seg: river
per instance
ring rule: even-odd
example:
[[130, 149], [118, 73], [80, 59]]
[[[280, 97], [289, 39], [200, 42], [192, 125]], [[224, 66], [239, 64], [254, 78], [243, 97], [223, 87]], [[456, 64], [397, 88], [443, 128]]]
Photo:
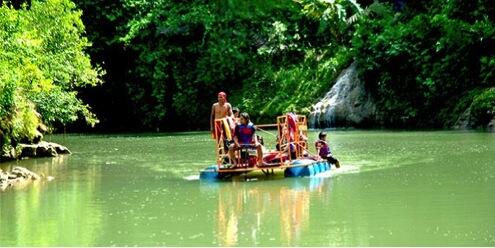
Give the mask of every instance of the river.
[[[214, 163], [214, 144], [207, 132], [144, 134], [99, 135], [53, 135], [45, 138], [49, 141], [61, 143], [72, 149], [73, 155], [55, 158], [31, 159], [1, 164], [1, 168], [6, 170], [18, 165], [55, 178], [51, 181], [41, 181], [16, 190], [10, 189], [0, 194], [0, 246], [262, 246], [495, 246], [495, 133], [442, 131], [342, 131], [328, 131], [328, 139], [335, 155], [341, 160], [343, 167], [325, 177], [207, 183], [197, 180], [198, 170]], [[273, 143], [273, 135], [263, 134], [267, 143]], [[312, 132], [309, 139], [314, 141], [318, 133]]]

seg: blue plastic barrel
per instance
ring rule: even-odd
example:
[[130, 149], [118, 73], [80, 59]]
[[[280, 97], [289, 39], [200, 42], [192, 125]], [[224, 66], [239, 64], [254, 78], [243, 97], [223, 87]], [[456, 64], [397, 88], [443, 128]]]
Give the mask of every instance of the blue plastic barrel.
[[287, 168], [284, 173], [285, 176], [288, 177], [297, 177], [304, 176], [308, 173], [306, 167], [300, 166], [302, 167], [295, 167]]
[[200, 179], [203, 180], [207, 180], [212, 181], [220, 179], [220, 176], [218, 172], [217, 171], [217, 166], [215, 165], [211, 165], [213, 166], [210, 166], [200, 172]]
[[325, 166], [323, 165], [323, 161], [319, 161], [321, 162], [318, 162], [318, 169], [320, 172], [321, 173], [325, 171]]
[[315, 175], [321, 173], [319, 163], [317, 163], [319, 162], [315, 163], [312, 165], [314, 168], [315, 174], [314, 172]]
[[315, 169], [313, 165], [309, 165], [306, 167], [308, 170], [308, 175], [306, 176], [312, 176], [316, 174]]
[[321, 172], [325, 172], [327, 170], [325, 164], [325, 162], [323, 161], [319, 163], [320, 170]]
[[321, 174], [322, 173], [326, 171], [324, 161], [321, 161], [319, 164]]

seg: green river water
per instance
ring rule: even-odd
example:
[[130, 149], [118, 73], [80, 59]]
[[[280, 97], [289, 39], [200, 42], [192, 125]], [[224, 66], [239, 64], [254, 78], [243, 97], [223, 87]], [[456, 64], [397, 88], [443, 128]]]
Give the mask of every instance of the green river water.
[[[214, 145], [208, 133], [140, 134], [114, 135], [54, 135], [46, 139], [66, 145], [73, 151], [73, 155], [50, 159], [33, 159], [1, 164], [1, 168], [6, 170], [18, 165], [55, 178], [50, 182], [43, 180], [16, 190], [11, 189], [0, 193], [0, 246], [269, 246], [495, 246], [495, 133], [439, 131], [403, 132], [379, 131], [330, 131], [328, 138], [334, 153], [344, 166], [327, 177], [297, 178], [210, 183], [201, 182], [197, 178], [199, 170], [214, 163]], [[264, 134], [268, 144], [273, 141], [273, 136]], [[316, 131], [310, 134], [310, 141], [315, 141]]]

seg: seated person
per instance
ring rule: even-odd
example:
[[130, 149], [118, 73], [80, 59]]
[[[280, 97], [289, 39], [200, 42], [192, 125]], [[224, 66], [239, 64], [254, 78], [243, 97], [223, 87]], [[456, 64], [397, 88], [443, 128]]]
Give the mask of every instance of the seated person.
[[233, 117], [236, 119], [239, 119], [240, 117], [240, 112], [239, 108], [235, 107], [232, 108], [233, 113]]
[[333, 156], [331, 152], [328, 144], [326, 141], [326, 132], [320, 132], [319, 134], [319, 138], [315, 143], [315, 147], [317, 152], [321, 158], [325, 159], [331, 164], [335, 164], [336, 168], [340, 168], [340, 164], [338, 160], [334, 157]]
[[308, 139], [307, 137], [302, 130], [299, 130], [299, 139], [302, 144], [302, 145], [306, 150], [308, 147]]
[[260, 143], [259, 143], [255, 134], [256, 129], [252, 122], [250, 122], [250, 116], [244, 112], [240, 114], [240, 124], [235, 127], [234, 135], [233, 140], [234, 138], [234, 143], [229, 148], [229, 154], [230, 158], [234, 161], [234, 165], [237, 165], [237, 161], [233, 151], [246, 147], [247, 148], [255, 148], [257, 152], [257, 162], [258, 166], [262, 166], [262, 160], [263, 156], [262, 147]]
[[[279, 141], [276, 146], [277, 151], [281, 151], [286, 152], [288, 155], [290, 150], [290, 158], [295, 160], [296, 156], [296, 144], [295, 146], [293, 135], [289, 133], [289, 131], [286, 126], [284, 126], [281, 131], [282, 135], [277, 136], [277, 140]], [[283, 145], [280, 147], [279, 143]]]
[[265, 153], [269, 152], [267, 148], [265, 146], [264, 142], [264, 138], [262, 136], [256, 135], [257, 139], [261, 146], [263, 153], [263, 154], [267, 154]]
[[235, 107], [233, 107], [233, 114], [232, 121], [236, 124], [234, 125], [239, 125], [240, 123], [240, 112], [239, 108]]
[[307, 149], [308, 151], [308, 139], [307, 137], [302, 130], [299, 130], [299, 143], [298, 147], [300, 154], [304, 157], [308, 157], [309, 155]]

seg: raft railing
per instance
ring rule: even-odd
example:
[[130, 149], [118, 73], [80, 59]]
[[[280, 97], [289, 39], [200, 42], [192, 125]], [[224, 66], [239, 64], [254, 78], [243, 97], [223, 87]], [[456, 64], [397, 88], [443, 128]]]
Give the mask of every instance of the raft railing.
[[[257, 129], [273, 135], [270, 133], [262, 129], [268, 127], [277, 127], [277, 132], [278, 156], [281, 160], [278, 162], [269, 164], [265, 163], [266, 167], [271, 167], [282, 166], [288, 161], [304, 157], [305, 152], [309, 154], [307, 139], [307, 120], [306, 116], [289, 113], [285, 115], [277, 117], [277, 124], [265, 124], [255, 125]], [[216, 158], [217, 165], [219, 169], [223, 168], [224, 163], [228, 158], [228, 162], [231, 166], [234, 164], [229, 155], [228, 147], [233, 138], [234, 129], [230, 128], [230, 122], [225, 118], [220, 119], [215, 119], [214, 126]], [[237, 167], [243, 168], [249, 167], [249, 149], [243, 148], [234, 152], [234, 154], [236, 161]], [[288, 156], [286, 160], [283, 156], [286, 152]], [[291, 119], [292, 125], [289, 125], [289, 118]], [[242, 155], [246, 155], [247, 159], [243, 159]]]

